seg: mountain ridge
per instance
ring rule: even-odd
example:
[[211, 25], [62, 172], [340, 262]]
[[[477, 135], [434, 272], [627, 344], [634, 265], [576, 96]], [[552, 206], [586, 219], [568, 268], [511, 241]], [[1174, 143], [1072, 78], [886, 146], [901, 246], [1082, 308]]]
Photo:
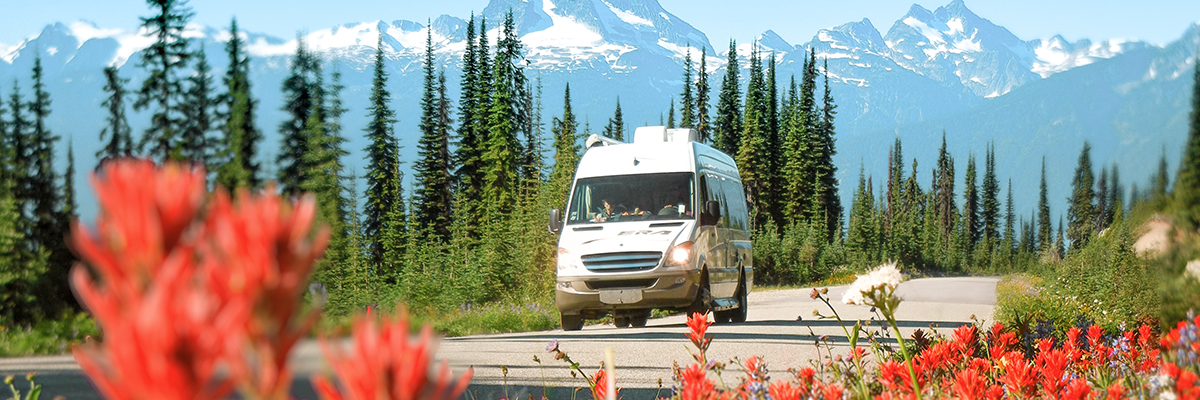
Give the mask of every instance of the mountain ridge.
[[[829, 63], [830, 88], [837, 103], [838, 163], [843, 201], [848, 203], [858, 165], [877, 175], [894, 136], [918, 142], [905, 144], [911, 155], [929, 163], [934, 141], [944, 129], [960, 164], [990, 141], [1025, 164], [1018, 167], [998, 166], [998, 171], [1021, 180], [1037, 176], [1039, 165], [1024, 165], [1056, 140], [1094, 140], [1093, 149], [1122, 166], [1125, 177], [1145, 178], [1149, 167], [1130, 154], [1182, 143], [1188, 91], [1178, 89], [1187, 80], [1200, 39], [1200, 26], [1192, 24], [1179, 39], [1163, 46], [1111, 39], [1070, 43], [1060, 37], [1024, 40], [970, 10], [963, 1], [957, 0], [931, 11], [915, 4], [883, 33], [868, 18], [817, 31], [807, 42], [792, 45], [769, 29], [759, 36], [763, 50], [776, 52], [780, 85], [800, 72], [808, 48]], [[543, 77], [546, 119], [561, 112], [560, 90], [569, 81], [575, 94], [574, 105], [583, 125], [595, 119], [594, 133], [611, 114], [616, 97], [620, 95], [628, 125], [655, 124], [681, 90], [682, 60], [689, 47], [697, 64], [700, 46], [708, 49], [710, 82], [715, 91], [723, 75], [727, 46], [713, 48], [706, 35], [651, 0], [591, 0], [557, 3], [552, 0], [493, 0], [476, 18], [486, 18], [492, 45], [510, 5], [525, 47], [529, 75]], [[342, 70], [346, 104], [351, 111], [345, 116], [352, 168], [365, 168], [355, 156], [366, 144], [353, 127], [363, 126], [370, 63], [378, 36], [383, 34], [388, 68], [405, 161], [414, 159], [421, 64], [427, 29], [432, 29], [438, 68], [445, 70], [452, 92], [457, 92], [467, 20], [462, 16], [443, 15], [425, 23], [406, 20], [352, 22], [303, 34], [304, 41], [323, 55], [328, 68]], [[0, 45], [0, 91], [11, 89], [15, 77], [25, 90], [34, 55], [42, 57], [54, 106], [50, 127], [75, 139], [80, 165], [87, 165], [96, 144], [84, 139], [96, 136], [103, 124], [101, 68], [112, 63], [136, 86], [145, 76], [136, 66], [136, 52], [150, 42], [136, 33], [76, 22], [48, 24], [39, 34], [14, 45]], [[258, 127], [268, 134], [260, 152], [269, 166], [279, 141], [274, 128], [283, 118], [279, 87], [297, 42], [251, 31], [243, 31], [251, 57], [251, 76], [255, 99], [260, 99]], [[217, 76], [227, 63], [223, 47], [228, 31], [192, 24], [186, 35], [204, 47]], [[1032, 206], [1035, 182], [1016, 183], [1018, 210]], [[1076, 153], [1049, 162], [1054, 170], [1072, 170]], [[739, 43], [741, 67], [747, 68], [750, 43]], [[140, 113], [129, 114], [137, 134], [147, 119]], [[1086, 108], [1088, 97], [1107, 99], [1103, 107]], [[59, 170], [65, 163], [63, 146], [57, 146]], [[80, 168], [76, 180], [81, 183], [87, 168]], [[1089, 94], [1070, 96], [1079, 87]], [[1178, 154], [1167, 154], [1173, 164]]]

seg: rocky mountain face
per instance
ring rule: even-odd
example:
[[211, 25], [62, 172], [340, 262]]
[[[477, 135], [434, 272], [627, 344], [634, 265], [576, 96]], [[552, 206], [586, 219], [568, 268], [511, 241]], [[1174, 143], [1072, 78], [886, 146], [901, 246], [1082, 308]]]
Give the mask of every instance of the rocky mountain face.
[[[998, 178], [1012, 180], [1018, 211], [1034, 206], [1041, 161], [1045, 157], [1053, 202], [1065, 199], [1073, 165], [1084, 140], [1090, 141], [1097, 164], [1118, 164], [1125, 184], [1146, 179], [1163, 151], [1174, 166], [1185, 134], [1195, 49], [1200, 47], [1200, 26], [1192, 25], [1176, 42], [1160, 47], [1141, 42], [1117, 40], [1068, 42], [1061, 37], [1025, 40], [973, 12], [960, 0], [931, 11], [916, 4], [884, 33], [867, 19], [817, 31], [807, 43], [791, 44], [772, 31], [763, 32], [755, 43], [738, 43], [739, 66], [747, 67], [752, 45], [763, 55], [775, 52], [780, 85], [799, 72], [809, 50], [828, 63], [829, 86], [837, 105], [837, 162], [843, 200], [848, 203], [860, 165], [869, 174], [883, 177], [888, 147], [898, 135], [904, 142], [905, 157], [919, 159], [918, 172], [925, 183], [943, 132], [962, 170], [970, 153], [981, 157], [988, 142], [996, 144]], [[570, 83], [576, 114], [594, 133], [602, 129], [619, 97], [628, 126], [660, 124], [672, 98], [680, 94], [683, 56], [690, 49], [694, 63], [704, 47], [714, 93], [723, 75], [729, 42], [710, 43], [708, 37], [652, 0], [493, 0], [476, 19], [485, 19], [493, 47], [505, 14], [511, 9], [524, 47], [526, 75], [542, 81], [545, 121], [561, 112], [563, 87]], [[57, 166], [63, 169], [66, 143], [75, 146], [80, 183], [100, 146], [96, 138], [105, 121], [102, 67], [116, 64], [134, 91], [145, 77], [137, 55], [151, 40], [136, 33], [76, 22], [51, 24], [30, 39], [0, 38], [0, 93], [7, 99], [15, 84], [27, 95], [33, 59], [41, 56], [52, 101], [51, 129], [62, 138]], [[362, 171], [363, 135], [375, 45], [382, 36], [404, 160], [410, 165], [416, 154], [421, 59], [427, 32], [432, 32], [438, 67], [446, 71], [452, 98], [457, 99], [468, 16], [442, 16], [428, 23], [401, 20], [345, 24], [303, 35], [304, 43], [323, 54], [326, 70], [342, 72], [347, 113], [343, 122], [352, 154], [347, 164]], [[283, 120], [281, 86], [297, 40], [254, 33], [251, 26], [242, 26], [252, 60], [251, 86], [259, 104], [259, 127], [268, 135], [259, 153], [270, 166], [278, 147], [277, 125]], [[224, 27], [191, 26], [186, 34], [196, 46], [203, 46], [217, 76], [227, 64], [223, 46], [229, 35]], [[138, 134], [148, 123], [148, 117], [134, 112], [129, 119]], [[1066, 205], [1055, 203], [1051, 211], [1061, 214]], [[92, 212], [83, 192], [83, 213]]]

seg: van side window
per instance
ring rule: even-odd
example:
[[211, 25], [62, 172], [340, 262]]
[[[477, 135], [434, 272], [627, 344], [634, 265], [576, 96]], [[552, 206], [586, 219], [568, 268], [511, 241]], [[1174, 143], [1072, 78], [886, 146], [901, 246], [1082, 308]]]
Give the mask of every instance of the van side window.
[[735, 229], [744, 230], [749, 230], [749, 222], [746, 217], [747, 211], [744, 194], [741, 183], [731, 179], [722, 179], [722, 188], [725, 193], [728, 200], [727, 213], [729, 226]]
[[724, 181], [728, 180], [713, 174], [705, 174], [705, 180], [708, 184], [709, 192], [706, 200], [716, 200], [720, 205], [722, 216], [717, 223], [717, 227], [726, 228], [729, 226], [729, 211], [728, 196], [726, 196], [726, 191], [724, 187]]

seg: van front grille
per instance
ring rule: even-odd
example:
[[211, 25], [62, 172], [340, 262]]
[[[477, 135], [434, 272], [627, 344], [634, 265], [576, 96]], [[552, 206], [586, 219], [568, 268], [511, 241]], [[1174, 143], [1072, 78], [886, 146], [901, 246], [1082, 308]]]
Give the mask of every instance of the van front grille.
[[622, 253], [608, 253], [585, 255], [581, 257], [583, 264], [589, 271], [598, 272], [624, 272], [650, 270], [656, 267], [659, 263], [662, 257], [662, 252], [624, 252]]
[[657, 282], [657, 278], [651, 278], [649, 279], [612, 280], [586, 282], [587, 287], [592, 290], [623, 288], [634, 289], [641, 289], [651, 287]]

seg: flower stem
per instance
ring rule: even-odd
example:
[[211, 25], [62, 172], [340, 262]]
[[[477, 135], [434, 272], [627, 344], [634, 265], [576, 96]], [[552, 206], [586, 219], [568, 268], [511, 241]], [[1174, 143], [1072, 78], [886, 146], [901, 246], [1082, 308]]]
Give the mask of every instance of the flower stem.
[[907, 351], [903, 337], [899, 330], [893, 315], [894, 310], [880, 308], [895, 333], [901, 353], [905, 360], [915, 395], [918, 400], [922, 398], [920, 388], [911, 358]]

